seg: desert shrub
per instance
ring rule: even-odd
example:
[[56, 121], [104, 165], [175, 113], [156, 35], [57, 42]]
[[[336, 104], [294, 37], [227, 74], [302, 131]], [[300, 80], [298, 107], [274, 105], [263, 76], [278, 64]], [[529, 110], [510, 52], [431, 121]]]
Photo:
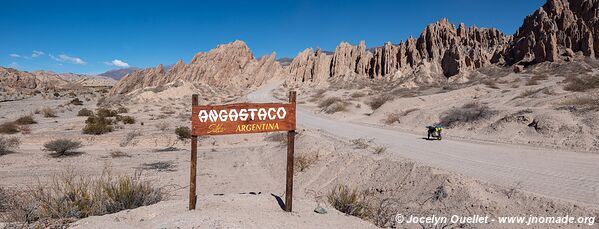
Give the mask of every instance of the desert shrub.
[[114, 117], [118, 115], [117, 111], [105, 108], [100, 108], [96, 110], [96, 112], [97, 116], [106, 117]]
[[99, 135], [114, 131], [112, 126], [113, 120], [110, 119], [103, 116], [89, 116], [85, 122], [86, 124], [82, 131], [85, 134], [95, 135]]
[[375, 148], [374, 146], [373, 153], [379, 155], [377, 154], [381, 154], [385, 152], [386, 152], [387, 148], [388, 147], [382, 146], [376, 146]]
[[142, 132], [138, 130], [134, 130], [129, 132], [128, 132], [118, 145], [121, 147], [125, 147], [130, 145], [133, 146], [137, 145], [138, 141], [137, 140], [136, 141], [137, 137], [142, 136]]
[[146, 163], [142, 164], [142, 169], [147, 170], [156, 170], [162, 172], [162, 171], [166, 171], [171, 172], [176, 171], [176, 167], [173, 161], [158, 161], [160, 162]]
[[128, 109], [124, 107], [120, 107], [115, 111], [120, 114], [124, 113], [128, 113]]
[[53, 93], [54, 97], [60, 97], [60, 94], [57, 92], [55, 92]]
[[396, 123], [400, 123], [400, 115], [396, 113], [389, 113], [383, 120], [384, 123], [388, 125], [391, 125]]
[[387, 94], [384, 94], [373, 97], [368, 104], [371, 108], [373, 110], [375, 110], [379, 108], [388, 101], [389, 101], [393, 100], [393, 96]]
[[454, 127], [462, 123], [470, 123], [487, 118], [495, 114], [496, 112], [488, 107], [488, 106], [477, 103], [469, 103], [464, 105], [460, 108], [454, 108], [444, 113], [440, 119], [441, 124], [447, 127]]
[[351, 189], [344, 185], [338, 185], [327, 195], [327, 199], [330, 205], [339, 211], [352, 216], [363, 217], [368, 215], [368, 211], [369, 207], [365, 199], [365, 195], [361, 192], [356, 189]]
[[122, 115], [121, 120], [123, 123], [124, 124], [134, 124], [136, 121], [134, 117], [130, 116], [123, 116]]
[[83, 101], [79, 100], [79, 98], [76, 98], [72, 100], [71, 99], [70, 104], [79, 106], [83, 105]]
[[57, 117], [56, 112], [55, 110], [49, 107], [46, 107], [41, 110], [42, 115], [47, 118]]
[[113, 150], [111, 151], [110, 151], [109, 155], [111, 156], [109, 157], [116, 158], [126, 157], [130, 157], [132, 156], [128, 154], [118, 150]]
[[580, 98], [575, 98], [567, 100], [562, 103], [562, 105], [571, 106], [573, 107], [573, 110], [578, 110], [595, 111], [599, 111], [599, 98], [587, 97], [578, 97]]
[[20, 144], [20, 139], [17, 137], [8, 137], [0, 136], [0, 155], [3, 155], [8, 154], [14, 152], [14, 150], [18, 149], [18, 148]]
[[520, 95], [514, 98], [515, 99], [522, 98], [526, 98], [533, 95], [537, 93], [541, 90], [543, 89], [528, 89], [524, 91], [523, 91]]
[[318, 155], [309, 155], [301, 154], [303, 155], [295, 156], [294, 160], [294, 164], [296, 168], [295, 171], [302, 172], [304, 171], [317, 161], [318, 157]]
[[348, 103], [344, 102], [336, 102], [324, 108], [323, 111], [328, 114], [332, 114], [337, 112], [346, 111], [347, 109]]
[[20, 125], [26, 125], [38, 123], [33, 119], [34, 118], [30, 115], [25, 115], [27, 116], [22, 116], [15, 120], [14, 123]]
[[17, 125], [13, 122], [6, 122], [2, 124], [0, 124], [0, 133], [3, 134], [11, 134], [18, 133], [19, 131], [19, 129]]
[[94, 112], [86, 108], [84, 108], [80, 110], [79, 111], [77, 115], [78, 116], [93, 116], [94, 114]]
[[494, 89], [499, 89], [499, 87], [497, 85], [496, 81], [492, 80], [486, 80], [482, 82], [484, 83], [482, 84], [484, 84], [488, 87]]
[[567, 83], [564, 87], [564, 90], [571, 91], [579, 92], [583, 92], [592, 89], [599, 88], [599, 77], [597, 76], [585, 76], [583, 77], [569, 77], [564, 81]]
[[191, 138], [191, 129], [188, 127], [184, 126], [180, 126], [175, 129], [175, 133], [177, 136], [179, 140], [186, 140]]
[[529, 79], [528, 79], [525, 85], [528, 86], [537, 85], [539, 84], [538, 79], [536, 79], [532, 77]]
[[67, 139], [56, 139], [58, 140], [53, 140], [48, 142], [44, 144], [44, 147], [46, 151], [52, 151], [51, 156], [57, 157], [64, 156], [69, 156], [78, 154], [79, 153], [75, 151], [78, 149], [82, 146], [81, 142]]
[[328, 97], [320, 102], [318, 106], [319, 108], [323, 108], [324, 109], [335, 103], [339, 102], [343, 102], [343, 100], [341, 98], [337, 97]]
[[349, 141], [354, 145], [354, 148], [359, 149], [365, 149], [369, 147], [372, 140], [368, 140], [361, 138], [357, 138], [359, 139], [353, 139]]
[[110, 214], [125, 210], [153, 204], [160, 201], [165, 197], [162, 189], [154, 185], [148, 180], [142, 179], [141, 175], [137, 174], [129, 176], [114, 176], [105, 171], [100, 178], [92, 178], [82, 175], [77, 175], [72, 172], [65, 172], [55, 177], [50, 185], [40, 184], [30, 190], [25, 191], [16, 196], [16, 200], [9, 202], [10, 217], [9, 221], [32, 223], [39, 221], [62, 219], [84, 218], [89, 216]]
[[350, 94], [350, 97], [353, 98], [359, 98], [365, 96], [365, 94], [361, 92], [352, 92], [354, 93]]

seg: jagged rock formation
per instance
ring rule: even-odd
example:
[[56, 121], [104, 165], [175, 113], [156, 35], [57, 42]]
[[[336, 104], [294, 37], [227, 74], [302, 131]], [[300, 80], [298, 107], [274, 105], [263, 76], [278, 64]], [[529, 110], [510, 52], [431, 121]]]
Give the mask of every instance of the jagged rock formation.
[[150, 68], [134, 72], [126, 76], [111, 90], [110, 94], [114, 95], [127, 93], [137, 89], [162, 85], [179, 80], [190, 82], [202, 82], [214, 87], [229, 88], [245, 88], [260, 85], [268, 79], [273, 78], [281, 69], [280, 64], [276, 61], [276, 57], [274, 53], [256, 60], [252, 53], [245, 43], [241, 41], [234, 41], [234, 42], [220, 46], [206, 53], [201, 52], [195, 55], [191, 62], [188, 65], [180, 61], [167, 71], [161, 64], [154, 68]]
[[44, 91], [60, 89], [72, 89], [73, 87], [90, 86], [112, 86], [117, 82], [113, 79], [100, 76], [95, 76], [67, 73], [59, 74], [49, 71], [37, 71], [33, 72], [21, 71], [11, 68], [6, 68], [0, 67], [0, 93], [26, 92], [28, 90], [37, 90]]
[[521, 63], [525, 65], [538, 63], [546, 61], [555, 61], [559, 59], [559, 55], [567, 56], [571, 56], [573, 52], [581, 52], [585, 56], [599, 58], [599, 0], [548, 0], [546, 4], [532, 14], [526, 17], [523, 24], [515, 35], [513, 45], [506, 50], [506, 59], [509, 64]]
[[462, 23], [456, 29], [446, 18], [426, 27], [418, 39], [411, 38], [397, 45], [386, 43], [381, 47], [375, 48], [373, 52], [367, 51], [363, 40], [357, 47], [344, 42], [337, 46], [334, 54], [330, 57], [321, 52], [313, 53], [310, 48], [299, 54], [288, 68], [288, 73], [303, 82], [307, 80], [314, 81], [325, 79], [329, 76], [335, 78], [351, 78], [368, 76], [369, 78], [400, 77], [419, 71], [424, 67], [432, 74], [441, 74], [447, 77], [455, 75], [463, 71], [474, 69], [502, 61], [502, 53], [511, 39], [495, 29], [479, 28], [474, 27], [466, 28]]

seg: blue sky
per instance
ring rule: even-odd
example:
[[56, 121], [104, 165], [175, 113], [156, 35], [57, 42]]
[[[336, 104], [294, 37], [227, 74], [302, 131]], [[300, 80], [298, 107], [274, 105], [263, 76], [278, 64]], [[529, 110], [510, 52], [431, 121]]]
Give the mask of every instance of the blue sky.
[[182, 58], [187, 64], [197, 52], [210, 50], [219, 44], [227, 43], [238, 39], [246, 42], [256, 57], [276, 52], [278, 58], [291, 57], [308, 47], [332, 50], [343, 40], [354, 44], [364, 39], [368, 47], [379, 46], [388, 40], [396, 44], [410, 36], [417, 37], [426, 25], [445, 17], [455, 24], [462, 22], [469, 26], [494, 27], [508, 34], [513, 34], [522, 23], [523, 19], [543, 4], [545, 0], [506, 0], [500, 1], [480, 0], [380, 1], [214, 1], [92, 1], [85, 0], [71, 1], [44, 1], [9, 0], [3, 1], [0, 16], [0, 65], [30, 71], [42, 69], [59, 72], [98, 73], [121, 66], [150, 67], [160, 63], [171, 64]]

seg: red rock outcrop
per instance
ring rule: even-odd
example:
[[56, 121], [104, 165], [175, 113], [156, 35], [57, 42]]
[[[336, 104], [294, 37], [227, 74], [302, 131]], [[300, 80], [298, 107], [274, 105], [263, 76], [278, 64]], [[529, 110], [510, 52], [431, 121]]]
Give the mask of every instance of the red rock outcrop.
[[546, 4], [532, 14], [526, 17], [523, 24], [515, 35], [513, 45], [506, 50], [506, 57], [508, 64], [513, 64], [521, 62], [525, 65], [538, 63], [546, 61], [557, 61], [560, 55], [572, 55], [569, 51], [580, 52], [585, 56], [594, 57], [599, 57], [599, 0], [548, 0]]
[[179, 80], [190, 82], [202, 82], [214, 87], [231, 88], [244, 88], [261, 85], [265, 81], [273, 77], [282, 69], [277, 61], [274, 53], [256, 60], [252, 53], [245, 43], [241, 41], [234, 41], [234, 42], [220, 46], [206, 53], [201, 52], [196, 54], [189, 64], [185, 64], [181, 61], [177, 62], [173, 67], [166, 71], [162, 65], [152, 68], [137, 71], [127, 75], [111, 90], [110, 94], [114, 95], [127, 93], [137, 89], [162, 85]]

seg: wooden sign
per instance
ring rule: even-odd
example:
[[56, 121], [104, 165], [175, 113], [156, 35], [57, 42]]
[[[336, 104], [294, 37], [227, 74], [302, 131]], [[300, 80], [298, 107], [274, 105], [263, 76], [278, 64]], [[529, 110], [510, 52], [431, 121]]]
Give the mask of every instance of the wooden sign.
[[238, 104], [216, 105], [192, 106], [192, 135], [200, 136], [203, 135], [217, 135], [240, 134], [295, 130], [296, 126], [295, 113], [295, 104], [290, 103], [286, 104], [280, 103], [242, 103]]
[[196, 188], [197, 168], [197, 137], [207, 135], [217, 135], [242, 134], [283, 131], [287, 131], [287, 160], [285, 202], [285, 211], [292, 212], [292, 204], [294, 156], [294, 144], [296, 124], [296, 91], [290, 91], [289, 96], [289, 103], [247, 103], [220, 105], [198, 105], [198, 94], [192, 95], [192, 128], [191, 151], [189, 210], [195, 209], [197, 200]]

